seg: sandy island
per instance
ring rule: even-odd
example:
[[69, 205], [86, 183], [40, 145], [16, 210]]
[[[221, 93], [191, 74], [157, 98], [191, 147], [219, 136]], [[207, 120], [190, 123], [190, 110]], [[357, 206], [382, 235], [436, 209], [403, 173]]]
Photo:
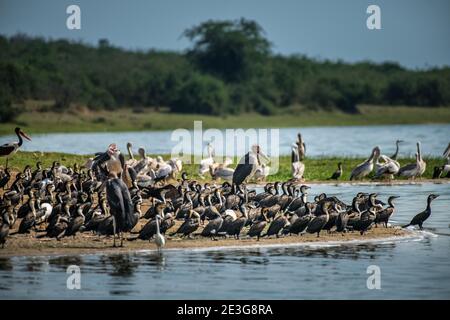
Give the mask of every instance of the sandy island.
[[[28, 234], [14, 234], [17, 230], [20, 223], [20, 219], [11, 230], [4, 249], [0, 249], [0, 257], [58, 255], [71, 255], [84, 254], [129, 252], [143, 250], [155, 250], [156, 246], [153, 241], [136, 240], [132, 241], [125, 240], [123, 247], [112, 248], [113, 240], [112, 236], [101, 236], [88, 232], [78, 233], [75, 238], [71, 237], [63, 238], [59, 241], [53, 238], [36, 238], [36, 235], [45, 233], [32, 231]], [[305, 234], [301, 236], [283, 236], [279, 238], [261, 238], [259, 242], [254, 238], [250, 239], [245, 236], [248, 229], [242, 231], [240, 241], [233, 238], [220, 238], [216, 241], [196, 235], [201, 232], [201, 227], [195, 232], [193, 239], [182, 239], [177, 236], [173, 237], [168, 236], [181, 225], [182, 221], [176, 221], [176, 225], [166, 232], [166, 249], [212, 248], [217, 247], [237, 247], [268, 246], [275, 245], [279, 246], [321, 242], [336, 242], [343, 243], [357, 240], [364, 241], [403, 238], [410, 236], [412, 232], [396, 227], [387, 228], [380, 226], [374, 227], [362, 236], [357, 232], [349, 232], [345, 234], [321, 232], [319, 239], [315, 234]], [[446, 180], [436, 180], [420, 179], [415, 181], [373, 182], [369, 181], [345, 182], [330, 182], [308, 181], [304, 184], [324, 184], [335, 185], [339, 184], [371, 185], [375, 184], [379, 185], [435, 183], [450, 183]], [[141, 218], [131, 233], [125, 234], [125, 239], [136, 238], [138, 233], [148, 220]], [[142, 212], [148, 210], [148, 203], [143, 203]], [[39, 225], [37, 230], [45, 230], [46, 224]], [[249, 184], [249, 188], [262, 187], [262, 185]]]
[[[100, 236], [87, 232], [77, 234], [75, 238], [71, 237], [63, 238], [59, 241], [52, 238], [36, 238], [37, 233], [32, 230], [30, 234], [14, 234], [10, 236], [4, 249], [0, 249], [0, 257], [58, 255], [71, 255], [84, 254], [129, 252], [143, 250], [155, 250], [156, 246], [153, 241], [136, 240], [132, 241], [125, 240], [123, 247], [112, 248], [113, 240], [112, 236]], [[315, 234], [296, 235], [279, 237], [261, 238], [259, 242], [256, 238], [248, 239], [245, 235], [239, 240], [231, 238], [220, 238], [216, 241], [195, 235], [193, 239], [174, 237], [169, 236], [182, 222], [178, 220], [176, 225], [167, 232], [165, 249], [181, 249], [227, 247], [237, 247], [266, 246], [277, 245], [282, 247], [283, 245], [290, 246], [297, 244], [312, 244], [316, 242], [335, 242], [343, 243], [357, 240], [361, 241], [380, 240], [387, 239], [391, 240], [406, 238], [412, 232], [396, 227], [374, 227], [362, 236], [359, 232], [347, 232], [346, 234], [321, 232], [319, 239]], [[139, 230], [146, 221], [142, 218], [132, 232], [125, 234], [125, 239], [137, 237], [133, 232]], [[200, 229], [196, 233], [200, 233]]]

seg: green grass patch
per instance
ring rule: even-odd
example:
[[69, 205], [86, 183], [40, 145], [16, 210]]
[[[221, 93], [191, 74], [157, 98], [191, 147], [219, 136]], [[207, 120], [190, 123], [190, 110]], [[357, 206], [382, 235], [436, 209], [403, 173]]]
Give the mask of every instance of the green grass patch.
[[203, 121], [203, 128], [271, 128], [294, 127], [321, 126], [366, 125], [401, 124], [446, 123], [450, 123], [450, 108], [403, 107], [381, 106], [359, 106], [360, 114], [349, 114], [336, 111], [309, 111], [299, 107], [287, 108], [277, 115], [265, 116], [258, 114], [253, 114], [230, 115], [221, 117], [190, 114], [180, 114], [154, 111], [146, 108], [140, 109], [140, 113], [134, 113], [132, 109], [121, 109], [113, 111], [93, 111], [83, 108], [76, 112], [57, 113], [53, 112], [39, 112], [32, 108], [18, 116], [14, 123], [0, 123], [0, 135], [11, 134], [14, 127], [18, 125], [31, 134], [40, 133], [65, 132], [106, 132], [158, 130], [169, 130], [179, 128], [193, 129], [194, 121], [199, 120]]
[[[349, 181], [351, 169], [366, 159], [359, 158], [325, 157], [323, 158], [309, 158], [305, 159], [305, 177], [306, 181], [323, 181], [328, 179], [336, 169], [338, 161], [343, 163], [344, 172], [341, 181]], [[17, 170], [22, 170], [26, 165], [30, 165], [34, 166], [37, 161], [41, 161], [45, 167], [50, 167], [53, 161], [58, 161], [67, 166], [72, 166], [76, 163], [83, 165], [89, 156], [83, 156], [70, 154], [58, 153], [19, 152], [9, 159], [9, 166]], [[269, 176], [268, 181], [284, 181], [291, 178], [291, 171], [290, 156], [283, 156], [279, 158], [279, 169], [276, 174]], [[431, 179], [433, 174], [433, 167], [442, 165], [443, 161], [441, 158], [424, 158], [427, 163], [427, 169], [422, 178]], [[201, 179], [198, 175], [198, 165], [184, 164], [182, 169], [186, 171], [191, 179]], [[416, 161], [412, 158], [399, 159], [401, 165]], [[169, 159], [170, 155], [162, 155], [165, 160]], [[238, 159], [234, 159], [234, 164], [229, 167], [235, 167]], [[4, 166], [5, 162], [1, 162], [0, 166]], [[208, 174], [206, 181], [210, 181]], [[155, 155], [149, 155], [155, 157]]]

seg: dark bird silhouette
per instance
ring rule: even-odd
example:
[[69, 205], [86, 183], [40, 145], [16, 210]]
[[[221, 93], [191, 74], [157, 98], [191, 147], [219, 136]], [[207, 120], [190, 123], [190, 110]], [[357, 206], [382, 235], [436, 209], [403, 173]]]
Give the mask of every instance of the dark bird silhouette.
[[389, 157], [393, 160], [397, 160], [399, 149], [399, 144], [403, 142], [403, 140], [396, 140], [396, 150], [394, 154], [390, 156], [392, 157]]
[[72, 219], [70, 220], [67, 228], [65, 231], [64, 236], [71, 236], [75, 237], [76, 233], [82, 230], [82, 226], [84, 225], [85, 221], [85, 217], [83, 213], [83, 208], [89, 204], [80, 204], [77, 209], [76, 216]]
[[21, 222], [19, 226], [18, 233], [29, 233], [31, 228], [35, 226], [36, 222], [36, 211], [34, 207], [36, 201], [32, 198], [29, 203], [31, 208], [29, 212], [25, 215]]
[[207, 217], [209, 220], [209, 222], [202, 231], [201, 236], [206, 237], [210, 237], [213, 239], [211, 240], [216, 240], [215, 237], [220, 229], [223, 223], [223, 219], [218, 212], [211, 212], [211, 214]]
[[[173, 216], [171, 214], [163, 215], [163, 211], [167, 204], [162, 203], [158, 203], [156, 206], [157, 216], [161, 217], [165, 216], [162, 220], [160, 224], [160, 233], [165, 234], [168, 229], [172, 227], [175, 223]], [[140, 231], [139, 234], [138, 239], [145, 240], [149, 240], [157, 234], [157, 230], [156, 215], [155, 215], [154, 219], [149, 220]]]
[[267, 208], [264, 208], [261, 213], [256, 219], [252, 225], [251, 226], [247, 234], [250, 237], [257, 237], [257, 242], [261, 236], [262, 231], [264, 230], [267, 224], [267, 219], [266, 214]]
[[269, 236], [275, 235], [278, 239], [280, 231], [285, 227], [285, 226], [289, 224], [289, 222], [286, 216], [286, 213], [283, 213], [273, 220], [264, 236], [271, 237]]
[[55, 223], [52, 227], [47, 230], [47, 236], [51, 238], [56, 238], [58, 241], [64, 235], [65, 231], [68, 227], [69, 223], [69, 220], [67, 216], [58, 216]]
[[338, 169], [334, 172], [330, 178], [330, 180], [337, 180], [341, 178], [343, 173], [342, 163], [340, 161], [338, 164]]
[[305, 207], [305, 214], [298, 217], [291, 225], [289, 229], [289, 233], [291, 234], [295, 234], [297, 235], [301, 233], [305, 230], [309, 223], [313, 218], [314, 217], [311, 213], [311, 204], [306, 202]]
[[200, 215], [196, 212], [192, 210], [190, 212], [183, 223], [178, 229], [175, 233], [172, 234], [172, 236], [176, 234], [180, 234], [184, 237], [186, 236], [191, 237], [191, 234], [196, 231], [199, 227], [200, 223]]
[[268, 159], [261, 151], [259, 145], [255, 145], [251, 147], [251, 151], [244, 155], [240, 160], [233, 174], [232, 184], [241, 185], [246, 179], [251, 177], [254, 173], [259, 165], [261, 165], [260, 157]]
[[231, 236], [233, 236], [237, 239], [240, 239], [240, 234], [243, 228], [246, 224], [248, 220], [248, 216], [246, 208], [242, 203], [239, 208], [240, 208], [240, 212], [242, 213], [242, 216], [233, 221], [230, 225], [227, 230], [227, 234]]
[[360, 217], [353, 226], [353, 229], [360, 232], [361, 235], [364, 235], [365, 232], [370, 229], [376, 218], [376, 207], [372, 207], [367, 210], [361, 213]]
[[425, 210], [419, 213], [415, 216], [414, 217], [409, 224], [408, 224], [401, 227], [405, 228], [411, 225], [418, 225], [421, 230], [423, 229], [423, 223], [430, 217], [431, 213], [431, 202], [439, 196], [440, 195], [430, 194], [427, 199], [427, 206]]
[[6, 241], [7, 238], [9, 234], [10, 226], [10, 222], [8, 213], [5, 209], [5, 213], [4, 211], [2, 222], [0, 226], [0, 243], [2, 247], [3, 248], [4, 248]]
[[347, 210], [340, 212], [336, 220], [336, 232], [345, 232], [347, 231], [347, 227], [349, 223], [350, 216], [359, 218], [360, 214], [358, 200], [359, 202], [359, 197], [357, 196], [353, 198], [352, 203], [352, 207]]
[[11, 177], [10, 172], [8, 168], [6, 168], [3, 175], [0, 179], [0, 188], [5, 189], [5, 188], [10, 180]]
[[386, 208], [378, 212], [377, 211], [377, 215], [375, 221], [376, 224], [380, 223], [384, 223], [385, 227], [387, 227], [390, 217], [391, 217], [395, 210], [395, 205], [394, 207], [393, 200], [400, 197], [396, 196], [392, 196], [388, 198], [388, 202], [389, 206]]
[[110, 208], [110, 212], [113, 218], [114, 241], [113, 246], [116, 247], [116, 234], [118, 234], [120, 239], [120, 246], [123, 246], [123, 238], [122, 233], [129, 231], [137, 224], [137, 218], [134, 214], [131, 198], [129, 191], [123, 180], [119, 178], [114, 174], [110, 174], [110, 177], [106, 183], [106, 191], [108, 203]]
[[331, 204], [330, 202], [324, 202], [326, 201], [322, 202], [321, 208], [323, 213], [320, 215], [313, 218], [309, 223], [306, 229], [306, 232], [311, 233], [317, 233], [317, 237], [321, 236], [320, 235], [320, 232], [327, 223], [329, 219], [329, 215], [328, 210]]

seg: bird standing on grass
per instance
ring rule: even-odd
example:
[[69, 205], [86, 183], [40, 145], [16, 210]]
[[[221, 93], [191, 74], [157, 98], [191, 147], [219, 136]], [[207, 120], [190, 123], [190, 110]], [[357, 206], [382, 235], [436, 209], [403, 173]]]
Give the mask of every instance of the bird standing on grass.
[[18, 127], [15, 127], [15, 132], [19, 140], [19, 141], [12, 142], [4, 144], [0, 146], [0, 157], [6, 157], [6, 164], [5, 168], [9, 167], [8, 166], [8, 161], [9, 157], [15, 154], [22, 145], [23, 143], [23, 138], [27, 139], [27, 140], [31, 141], [31, 138], [24, 132]]
[[378, 158], [380, 154], [380, 150], [378, 146], [374, 148], [373, 148], [372, 152], [370, 156], [367, 160], [360, 164], [352, 170], [350, 178], [350, 180], [361, 179], [365, 177], [371, 173], [373, 169], [374, 165], [374, 161]]
[[259, 145], [255, 145], [251, 147], [251, 151], [244, 155], [240, 160], [233, 174], [232, 183], [237, 185], [241, 185], [245, 180], [251, 178], [254, 174], [257, 168], [261, 163], [260, 157], [264, 158], [267, 162], [269, 160], [267, 156], [263, 154]]
[[390, 157], [393, 160], [397, 160], [398, 155], [399, 151], [399, 144], [403, 142], [403, 140], [396, 140], [396, 150], [394, 154]]
[[342, 163], [340, 161], [338, 164], [338, 167], [336, 171], [334, 172], [330, 178], [330, 180], [337, 180], [342, 177], [343, 171]]
[[300, 153], [300, 151], [297, 143], [292, 145], [291, 158], [291, 167], [292, 175], [293, 179], [298, 180], [304, 179], [303, 178], [304, 173], [305, 169], [305, 166], [303, 162], [301, 162]]

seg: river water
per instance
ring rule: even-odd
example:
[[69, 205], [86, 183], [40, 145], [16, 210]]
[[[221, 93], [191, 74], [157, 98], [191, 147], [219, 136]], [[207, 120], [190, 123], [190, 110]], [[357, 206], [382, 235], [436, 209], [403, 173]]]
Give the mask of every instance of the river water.
[[[24, 257], [0, 258], [0, 299], [51, 299], [273, 299], [450, 299], [450, 191], [449, 184], [435, 184], [425, 183], [412, 185], [383, 186], [371, 185], [364, 186], [346, 185], [312, 185], [311, 195], [325, 192], [350, 202], [353, 195], [359, 191], [378, 192], [380, 199], [385, 200], [390, 195], [399, 195], [396, 212], [392, 219], [395, 225], [407, 223], [414, 215], [425, 208], [427, 195], [434, 192], [441, 195], [432, 203], [432, 215], [425, 223], [426, 230], [416, 238], [402, 241], [387, 241], [369, 244], [319, 245], [288, 247], [265, 247], [241, 249], [191, 250], [165, 250], [161, 255], [151, 251], [122, 254], [106, 254], [51, 257]], [[66, 285], [67, 277], [66, 270], [69, 265], [78, 265], [81, 271], [81, 290], [69, 290]], [[366, 284], [368, 276], [367, 269], [371, 265], [379, 266], [381, 273], [381, 289], [368, 289]]]
[[[416, 142], [421, 140], [423, 156], [441, 156], [445, 148], [450, 141], [450, 124], [427, 124], [425, 125], [354, 126], [324, 127], [289, 128], [274, 129], [279, 131], [275, 133], [278, 139], [271, 136], [273, 132], [256, 129], [258, 141], [246, 140], [243, 144], [234, 139], [227, 139], [225, 130], [216, 131], [226, 138], [214, 140], [211, 135], [215, 133], [203, 131], [203, 135], [199, 139], [189, 132], [192, 139], [184, 139], [182, 145], [185, 154], [201, 154], [203, 147], [212, 140], [217, 155], [242, 155], [248, 151], [250, 145], [254, 142], [259, 142], [266, 153], [274, 155], [279, 154], [283, 155], [290, 154], [292, 144], [296, 139], [298, 131], [302, 133], [307, 146], [307, 155], [312, 157], [329, 156], [338, 156], [365, 157], [369, 155], [372, 148], [378, 144], [384, 154], [389, 155], [395, 151], [395, 140], [399, 139], [405, 141], [400, 147], [400, 156], [414, 156]], [[45, 134], [34, 134], [32, 142], [26, 141], [21, 149], [27, 151], [60, 152], [80, 154], [91, 154], [105, 150], [110, 143], [115, 142], [125, 151], [126, 142], [133, 142], [135, 152], [140, 145], [146, 148], [147, 153], [158, 154], [171, 154], [174, 147], [180, 143], [179, 136], [173, 135], [172, 131], [145, 131], [143, 132], [120, 132]], [[14, 136], [0, 136], [0, 145], [18, 138]], [[194, 141], [200, 145], [195, 146]]]

